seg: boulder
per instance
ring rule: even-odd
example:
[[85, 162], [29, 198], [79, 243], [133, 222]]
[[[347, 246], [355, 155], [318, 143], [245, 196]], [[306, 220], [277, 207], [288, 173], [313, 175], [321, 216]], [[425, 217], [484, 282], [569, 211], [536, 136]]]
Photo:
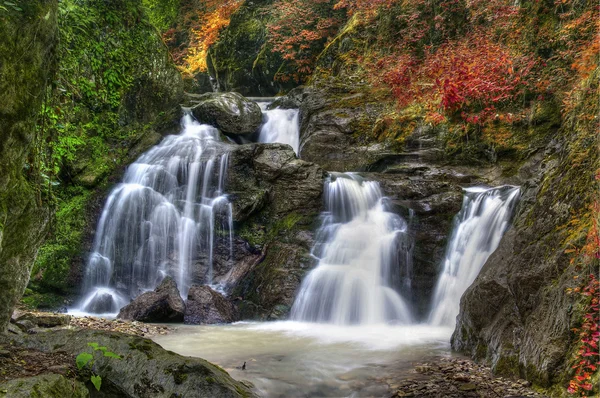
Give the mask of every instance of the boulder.
[[230, 134], [249, 134], [254, 132], [258, 129], [262, 122], [262, 113], [258, 104], [233, 91], [227, 93], [209, 93], [193, 97], [192, 101], [198, 103], [192, 109], [192, 113], [200, 122], [213, 125], [225, 133]]
[[170, 277], [166, 277], [156, 289], [152, 292], [146, 292], [139, 296], [129, 304], [121, 309], [117, 318], [128, 320], [135, 320], [145, 322], [179, 322], [183, 321], [185, 308], [185, 304], [181, 297], [175, 281]]
[[207, 285], [192, 285], [188, 293], [188, 297], [186, 306], [184, 322], [187, 324], [207, 324], [230, 323], [236, 320], [236, 313], [234, 305], [227, 299]]
[[[245, 385], [234, 380], [223, 369], [200, 358], [184, 357], [164, 349], [151, 340], [121, 333], [82, 329], [51, 331], [34, 335], [19, 335], [3, 341], [1, 343], [49, 353], [63, 352], [75, 356], [83, 352], [93, 352], [88, 343], [93, 342], [105, 347], [111, 352], [120, 355], [121, 360], [96, 354], [94, 358], [94, 371], [103, 378], [100, 394], [92, 396], [121, 397], [151, 397], [155, 398], [182, 397], [190, 398], [205, 397], [223, 398], [228, 397], [251, 397], [255, 396]], [[59, 393], [59, 395], [40, 394], [39, 396], [79, 397], [73, 393]], [[94, 388], [88, 381], [87, 388], [95, 394]], [[0, 391], [6, 387], [0, 385]]]
[[85, 398], [89, 397], [89, 391], [83, 383], [77, 380], [69, 379], [64, 376], [59, 374], [50, 373], [31, 377], [14, 379], [7, 382], [0, 387], [0, 397], [23, 398], [36, 397], [59, 398], [67, 397], [78, 398]]

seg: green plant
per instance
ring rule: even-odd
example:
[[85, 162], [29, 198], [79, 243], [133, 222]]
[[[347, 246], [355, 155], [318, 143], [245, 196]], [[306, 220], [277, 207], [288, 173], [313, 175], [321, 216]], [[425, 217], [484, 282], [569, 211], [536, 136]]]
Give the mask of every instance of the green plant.
[[101, 376], [96, 374], [93, 369], [93, 365], [95, 361], [95, 356], [96, 352], [101, 352], [103, 357], [107, 357], [121, 360], [121, 356], [115, 353], [108, 351], [107, 347], [103, 346], [99, 346], [99, 343], [91, 342], [86, 344], [93, 349], [92, 353], [87, 352], [83, 352], [77, 355], [76, 360], [77, 369], [82, 370], [87, 367], [91, 372], [90, 380], [98, 392], [101, 387], [102, 380]]

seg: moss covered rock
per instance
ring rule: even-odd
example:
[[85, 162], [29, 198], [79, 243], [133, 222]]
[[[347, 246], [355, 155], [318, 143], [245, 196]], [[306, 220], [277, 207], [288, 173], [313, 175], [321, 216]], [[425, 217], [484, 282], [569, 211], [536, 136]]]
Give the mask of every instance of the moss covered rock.
[[83, 352], [92, 352], [87, 343], [95, 343], [122, 357], [121, 360], [96, 354], [93, 369], [94, 373], [102, 377], [101, 393], [107, 396], [132, 397], [171, 397], [175, 396], [194, 397], [253, 397], [254, 395], [247, 387], [231, 378], [223, 369], [200, 358], [184, 357], [164, 349], [151, 340], [115, 332], [105, 332], [90, 330], [62, 330], [47, 332], [32, 336], [15, 336], [12, 344], [47, 352], [63, 351], [75, 356]]
[[57, 2], [39, 0], [16, 6], [7, 6], [0, 10], [0, 33], [3, 38], [0, 44], [0, 91], [3, 97], [0, 106], [0, 333], [5, 331], [14, 306], [21, 296], [29, 279], [32, 264], [41, 242], [47, 232], [47, 225], [51, 218], [46, 195], [46, 186], [40, 172], [40, 159], [37, 146], [39, 138], [36, 124], [46, 88], [56, 71], [55, 53], [57, 41], [56, 13]]
[[201, 123], [210, 124], [218, 128], [223, 132], [229, 134], [250, 134], [256, 132], [262, 121], [262, 113], [258, 104], [233, 91], [227, 93], [209, 93], [193, 97], [193, 101], [196, 103], [191, 110], [193, 114]]
[[66, 397], [79, 398], [87, 398], [90, 394], [84, 383], [76, 380], [71, 380], [62, 375], [49, 373], [32, 377], [15, 379], [11, 380], [0, 386], [0, 397], [15, 398], [62, 398]]

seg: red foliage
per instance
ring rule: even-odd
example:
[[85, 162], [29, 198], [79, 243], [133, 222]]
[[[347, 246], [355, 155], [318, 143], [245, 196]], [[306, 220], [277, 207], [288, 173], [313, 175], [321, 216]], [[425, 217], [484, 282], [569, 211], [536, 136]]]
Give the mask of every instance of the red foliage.
[[344, 21], [343, 14], [333, 11], [334, 0], [283, 0], [274, 4], [271, 13], [274, 22], [267, 25], [269, 36], [269, 42], [273, 47], [273, 51], [280, 53], [284, 60], [288, 61], [294, 65], [295, 72], [290, 76], [284, 73], [279, 73], [274, 77], [278, 80], [285, 81], [291, 78], [298, 82], [303, 80], [312, 73], [317, 56], [328, 38], [332, 37]]
[[578, 292], [588, 298], [589, 302], [586, 313], [581, 327], [573, 330], [578, 335], [579, 341], [578, 359], [573, 368], [575, 372], [573, 379], [569, 382], [568, 392], [572, 394], [576, 394], [586, 397], [588, 391], [592, 391], [594, 387], [592, 384], [592, 375], [597, 372], [600, 363], [598, 360], [600, 354], [598, 349], [599, 345], [600, 333], [599, 325], [600, 319], [599, 310], [600, 312], [600, 283], [594, 274], [590, 274], [588, 281], [584, 288]]
[[[494, 108], [497, 104], [513, 99], [522, 93], [527, 81], [526, 77], [535, 63], [531, 58], [512, 56], [508, 48], [487, 38], [480, 34], [472, 34], [464, 39], [445, 43], [434, 52], [428, 52], [422, 61], [409, 54], [402, 54], [390, 59], [380, 61], [376, 67], [385, 69], [381, 79], [390, 87], [402, 107], [414, 102], [428, 103], [435, 107], [450, 113], [459, 112], [467, 122], [481, 123], [494, 113]], [[480, 113], [475, 116], [469, 116], [468, 112], [474, 110]], [[385, 64], [394, 62], [391, 66]]]

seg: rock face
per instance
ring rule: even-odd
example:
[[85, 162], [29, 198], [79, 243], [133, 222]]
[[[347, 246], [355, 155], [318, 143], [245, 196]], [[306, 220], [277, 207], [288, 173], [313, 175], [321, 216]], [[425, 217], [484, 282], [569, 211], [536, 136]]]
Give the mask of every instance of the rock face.
[[202, 123], [210, 124], [218, 128], [225, 133], [230, 134], [249, 134], [255, 132], [262, 122], [262, 113], [258, 104], [247, 99], [238, 93], [229, 92], [227, 93], [209, 93], [193, 97], [193, 101], [197, 103], [192, 109], [193, 115]]
[[129, 304], [121, 309], [117, 318], [128, 320], [135, 320], [145, 322], [180, 322], [184, 320], [185, 304], [181, 297], [175, 281], [170, 277], [166, 277], [153, 292], [147, 292], [142, 294], [136, 298]]
[[56, 1], [33, 0], [18, 11], [11, 8], [2, 11], [3, 15], [0, 21], [0, 33], [5, 39], [0, 44], [0, 90], [3, 94], [0, 106], [0, 334], [5, 331], [14, 307], [21, 297], [28, 282], [32, 266], [40, 245], [47, 232], [47, 227], [51, 214], [40, 190], [42, 179], [35, 165], [39, 165], [39, 159], [30, 152], [36, 138], [36, 123], [46, 87], [51, 81], [56, 70], [55, 47], [57, 42], [56, 31]]
[[305, 273], [316, 264], [309, 254], [313, 241], [313, 232], [317, 228], [318, 216], [322, 208], [322, 193], [325, 174], [319, 166], [296, 158], [290, 146], [279, 144], [251, 144], [235, 147], [230, 154], [227, 190], [232, 202], [236, 232], [243, 243], [233, 250], [248, 259], [233, 284], [231, 296], [241, 300], [238, 305], [241, 319], [277, 319], [287, 314], [293, 302], [296, 291]]
[[121, 360], [95, 355], [94, 372], [102, 377], [101, 393], [105, 396], [134, 397], [222, 397], [253, 397], [254, 395], [246, 386], [234, 380], [222, 369], [200, 358], [184, 357], [165, 350], [151, 340], [115, 332], [103, 332], [91, 330], [64, 330], [29, 336], [14, 336], [12, 342], [13, 344], [46, 352], [65, 352], [74, 356], [82, 352], [91, 352], [88, 342], [95, 342], [112, 352], [121, 356]]
[[[462, 297], [456, 329], [452, 337], [452, 347], [477, 359], [490, 362], [495, 373], [523, 377], [541, 386], [548, 386], [559, 383], [566, 385], [572, 376], [565, 370], [570, 368], [569, 360], [576, 347], [571, 329], [581, 322], [584, 310], [578, 296], [566, 294], [568, 288], [576, 288], [592, 269], [597, 274], [599, 259], [587, 259], [569, 255], [567, 248], [580, 247], [586, 238], [586, 228], [581, 228], [581, 222], [590, 216], [586, 213], [597, 198], [592, 181], [594, 170], [600, 169], [599, 140], [592, 121], [583, 120], [577, 116], [564, 125], [556, 140], [534, 156], [521, 168], [518, 177], [523, 190], [522, 198], [513, 228], [506, 233], [498, 248], [490, 257], [473, 284]], [[591, 99], [598, 88], [597, 71], [594, 84], [582, 97], [582, 103], [598, 112], [597, 98]], [[585, 162], [576, 161], [582, 153], [587, 153]]]
[[188, 293], [186, 305], [184, 322], [187, 324], [207, 324], [230, 323], [236, 321], [236, 313], [234, 305], [226, 298], [206, 285], [201, 286], [193, 284]]

